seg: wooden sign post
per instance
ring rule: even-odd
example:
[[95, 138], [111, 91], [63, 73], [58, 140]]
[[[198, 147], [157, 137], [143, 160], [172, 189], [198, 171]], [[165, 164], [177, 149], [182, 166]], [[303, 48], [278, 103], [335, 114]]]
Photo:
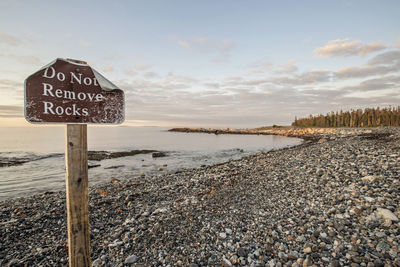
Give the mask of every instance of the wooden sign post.
[[91, 266], [90, 253], [90, 240], [89, 221], [88, 198], [88, 171], [87, 136], [87, 125], [73, 124], [68, 124], [66, 127], [65, 153], [66, 169], [66, 194], [67, 216], [69, 263], [70, 267], [81, 266]]
[[124, 93], [104, 77], [82, 61], [67, 59], [57, 59], [30, 76], [25, 81], [25, 117], [28, 122], [35, 123], [59, 123], [66, 124], [65, 145], [66, 180], [66, 196], [68, 241], [69, 263], [70, 267], [82, 267], [91, 266], [90, 249], [90, 237], [88, 199], [88, 169], [87, 136], [87, 124], [121, 124], [124, 120]]

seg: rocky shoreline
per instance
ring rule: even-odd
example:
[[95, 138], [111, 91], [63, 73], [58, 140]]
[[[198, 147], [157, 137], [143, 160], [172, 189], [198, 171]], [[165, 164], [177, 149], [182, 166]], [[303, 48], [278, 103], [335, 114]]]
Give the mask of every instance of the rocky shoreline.
[[367, 134], [372, 133], [372, 129], [362, 128], [302, 128], [283, 126], [278, 126], [274, 127], [273, 126], [269, 127], [251, 128], [238, 129], [234, 129], [228, 128], [224, 129], [204, 128], [174, 128], [167, 130], [172, 132], [193, 133], [200, 133], [217, 134], [215, 135], [224, 134], [237, 134], [260, 135], [278, 135], [290, 137], [298, 137], [310, 142], [317, 141], [320, 139], [324, 139], [333, 140], [337, 138], [353, 136], [363, 134]]
[[[166, 156], [166, 153], [155, 150], [133, 150], [129, 151], [88, 151], [88, 160], [95, 161], [100, 161], [106, 159], [111, 159], [123, 157], [133, 156], [141, 154], [152, 154], [152, 157], [162, 157]], [[10, 158], [4, 157], [0, 157], [0, 167], [9, 167], [21, 165], [29, 162], [39, 160], [48, 157], [59, 156], [63, 154], [53, 153], [55, 154], [50, 154], [45, 156], [30, 158], [29, 157], [19, 158], [12, 157]], [[96, 167], [101, 165], [95, 164], [97, 165], [89, 165], [89, 169], [94, 166]]]
[[[315, 136], [300, 146], [258, 154], [216, 165], [156, 176], [132, 177], [127, 183], [111, 177], [109, 183], [90, 188], [90, 216], [92, 255], [93, 266], [304, 266], [400, 266], [400, 128], [376, 128], [372, 129], [322, 129], [312, 129], [297, 137]], [[0, 266], [66, 266], [68, 254], [66, 235], [65, 192], [58, 192], [0, 202]]]

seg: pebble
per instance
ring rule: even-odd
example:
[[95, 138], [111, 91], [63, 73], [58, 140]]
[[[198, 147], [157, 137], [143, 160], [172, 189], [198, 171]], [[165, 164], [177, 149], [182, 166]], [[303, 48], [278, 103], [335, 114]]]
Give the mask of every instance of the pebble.
[[240, 257], [246, 257], [247, 255], [246, 251], [244, 250], [246, 249], [240, 248], [239, 248], [237, 252], [237, 255]]
[[361, 178], [362, 181], [365, 182], [371, 183], [375, 181], [377, 178], [377, 177], [370, 175], [371, 176], [366, 176]]
[[399, 220], [395, 214], [391, 211], [388, 209], [381, 208], [377, 208], [375, 215], [377, 218], [381, 218], [387, 220], [393, 221], [395, 222], [399, 221]]
[[234, 266], [232, 264], [228, 259], [224, 258], [223, 257], [222, 266], [225, 267], [229, 267]]
[[221, 232], [220, 234], [219, 232], [219, 236], [221, 239], [225, 239], [227, 236], [227, 234], [223, 232]]
[[137, 261], [137, 257], [136, 255], [132, 255], [128, 257], [127, 257], [125, 261], [125, 264], [129, 264], [134, 263]]
[[92, 266], [95, 267], [100, 267], [102, 264], [102, 262], [100, 258], [97, 259], [92, 262]]

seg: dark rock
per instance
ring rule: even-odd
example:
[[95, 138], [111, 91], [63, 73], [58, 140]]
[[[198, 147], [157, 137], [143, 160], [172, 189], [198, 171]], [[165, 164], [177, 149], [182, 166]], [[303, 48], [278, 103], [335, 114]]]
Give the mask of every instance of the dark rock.
[[99, 167], [102, 165], [99, 164], [88, 164], [88, 169]]
[[152, 153], [157, 151], [154, 150], [133, 150], [129, 151], [114, 152], [106, 151], [88, 151], [88, 159], [91, 160], [100, 161], [100, 160], [116, 158], [123, 157], [132, 156], [140, 154], [147, 154]]
[[168, 155], [166, 153], [162, 152], [154, 152], [153, 154], [152, 152], [152, 157], [155, 158], [161, 157], [165, 157]]
[[237, 250], [237, 255], [240, 257], [247, 257], [247, 253], [245, 249], [241, 247]]

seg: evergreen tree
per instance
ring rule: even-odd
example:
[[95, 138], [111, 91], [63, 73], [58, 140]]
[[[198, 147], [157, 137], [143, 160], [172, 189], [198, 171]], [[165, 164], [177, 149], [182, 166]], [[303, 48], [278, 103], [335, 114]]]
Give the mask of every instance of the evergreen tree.
[[364, 110], [360, 109], [343, 112], [341, 109], [340, 112], [331, 112], [326, 114], [325, 116], [321, 114], [314, 116], [310, 115], [309, 117], [303, 118], [299, 118], [295, 117], [295, 120], [292, 124], [292, 126], [305, 127], [366, 127], [389, 126], [400, 126], [400, 106], [396, 107], [374, 108], [365, 108]]

